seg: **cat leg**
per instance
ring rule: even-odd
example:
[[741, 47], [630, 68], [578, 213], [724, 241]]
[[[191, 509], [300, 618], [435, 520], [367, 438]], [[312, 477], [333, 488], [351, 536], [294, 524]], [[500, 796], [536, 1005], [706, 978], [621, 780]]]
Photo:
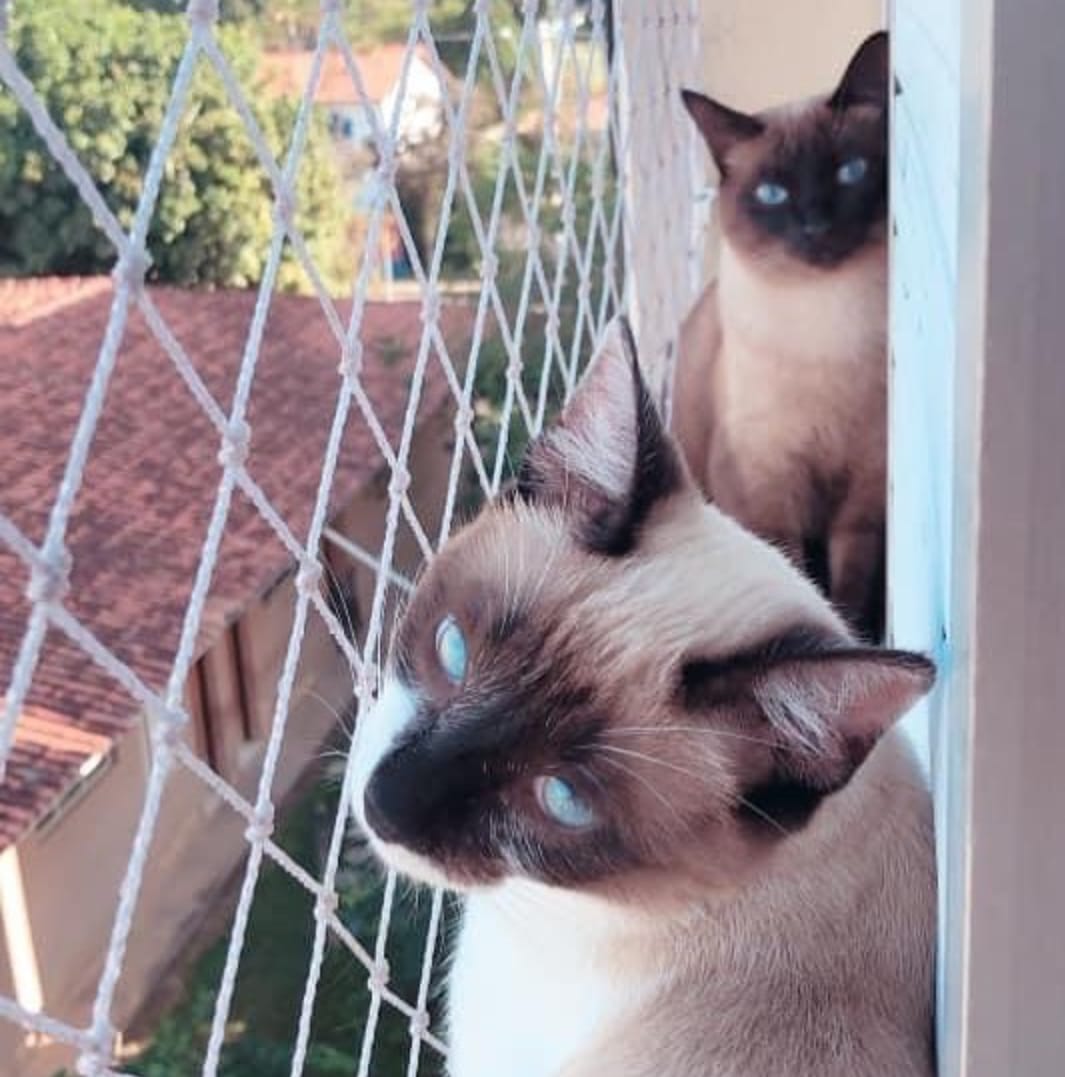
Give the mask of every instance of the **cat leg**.
[[871, 642], [880, 642], [884, 632], [885, 540], [884, 524], [864, 521], [841, 522], [832, 528], [829, 538], [829, 595], [833, 603], [855, 631]]

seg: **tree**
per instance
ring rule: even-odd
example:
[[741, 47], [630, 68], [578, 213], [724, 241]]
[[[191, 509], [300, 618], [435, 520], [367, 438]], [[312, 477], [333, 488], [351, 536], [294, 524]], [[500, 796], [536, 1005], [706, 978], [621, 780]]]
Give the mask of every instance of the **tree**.
[[[137, 10], [115, 0], [84, 0], [75, 6], [56, 0], [17, 5], [12, 42], [20, 64], [124, 228], [131, 224], [149, 158], [159, 133], [172, 81], [188, 32], [183, 17]], [[184, 284], [246, 286], [260, 280], [272, 230], [273, 190], [249, 139], [216, 74], [202, 61], [197, 71], [166, 168], [148, 238], [153, 280]], [[26, 115], [10, 95], [0, 96], [0, 275], [97, 273], [114, 264], [115, 252], [40, 141]], [[324, 125], [314, 121], [297, 181], [297, 221], [327, 281], [337, 280], [344, 200]], [[294, 122], [294, 104], [256, 94], [258, 45], [241, 23], [219, 28], [221, 46], [249, 96], [255, 116], [275, 157], [281, 157]], [[289, 255], [281, 276], [283, 286], [298, 286], [302, 274]]]

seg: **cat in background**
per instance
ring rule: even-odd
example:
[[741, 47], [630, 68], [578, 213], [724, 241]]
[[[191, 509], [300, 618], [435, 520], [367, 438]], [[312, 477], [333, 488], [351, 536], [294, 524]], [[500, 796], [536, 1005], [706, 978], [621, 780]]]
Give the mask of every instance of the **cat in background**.
[[705, 501], [661, 422], [640, 373], [627, 325], [617, 321], [558, 423], [531, 445], [514, 489], [450, 540], [425, 572], [398, 627], [380, 695], [357, 729], [352, 766], [352, 808], [382, 861], [414, 879], [467, 892], [449, 984], [450, 1075], [466, 1077], [927, 1077], [933, 1074], [932, 1023], [935, 882], [930, 799], [920, 772], [894, 722], [933, 683], [934, 669], [921, 655], [860, 646], [828, 602], [782, 554]]
[[883, 632], [886, 481], [888, 40], [882, 31], [862, 43], [832, 93], [755, 114], [743, 113], [689, 90], [683, 100], [710, 150], [720, 175], [717, 209], [720, 238], [719, 270], [682, 326], [674, 378], [672, 424], [690, 468], [705, 495], [746, 526], [775, 544], [817, 581], [856, 630], [876, 641]]

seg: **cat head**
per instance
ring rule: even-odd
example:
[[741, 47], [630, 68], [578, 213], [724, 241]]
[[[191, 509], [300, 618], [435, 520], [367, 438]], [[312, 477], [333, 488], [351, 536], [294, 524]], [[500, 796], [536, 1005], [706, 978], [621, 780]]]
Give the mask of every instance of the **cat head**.
[[934, 669], [919, 655], [858, 647], [830, 606], [781, 554], [702, 501], [658, 416], [640, 373], [628, 328], [620, 318], [608, 330], [600, 350], [558, 423], [532, 444], [515, 486], [448, 542], [421, 578], [396, 632], [381, 695], [360, 723], [353, 751], [353, 809], [382, 859], [410, 876], [462, 889], [518, 876], [559, 887], [619, 896], [646, 893], [658, 884], [676, 894], [684, 878], [701, 887], [734, 883], [810, 821], [826, 798], [845, 785], [883, 731], [930, 687]]
[[720, 175], [719, 216], [723, 238], [736, 252], [786, 269], [801, 265], [830, 269], [884, 236], [887, 202], [888, 96], [889, 83], [888, 36], [882, 31], [869, 37], [856, 52], [837, 87], [830, 93], [805, 102], [755, 114], [741, 113], [693, 91], [683, 91], [683, 100], [711, 152]]

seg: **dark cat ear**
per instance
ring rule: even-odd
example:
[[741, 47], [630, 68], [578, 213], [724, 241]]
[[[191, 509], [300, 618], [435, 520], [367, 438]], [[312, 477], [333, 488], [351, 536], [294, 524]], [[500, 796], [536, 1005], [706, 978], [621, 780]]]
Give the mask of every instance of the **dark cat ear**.
[[622, 555], [632, 550], [647, 514], [658, 501], [680, 490], [688, 482], [677, 449], [664, 428], [641, 373], [628, 320], [619, 316], [607, 327], [601, 345], [557, 424], [535, 441], [526, 454], [518, 478], [515, 495], [538, 504], [559, 504], [573, 519], [576, 535], [590, 549], [608, 555]]
[[887, 31], [879, 31], [866, 39], [853, 56], [839, 84], [828, 101], [830, 107], [839, 110], [858, 105], [869, 105], [886, 109], [888, 102], [889, 74], [889, 39]]
[[691, 90], [682, 90], [682, 98], [686, 108], [703, 137], [720, 172], [725, 174], [728, 154], [738, 143], [757, 137], [766, 129], [764, 123], [756, 117], [731, 109], [710, 98]]
[[749, 711], [752, 705], [771, 730], [776, 780], [823, 794], [844, 786], [883, 733], [934, 685], [935, 667], [926, 657], [912, 652], [873, 648], [842, 647], [808, 636], [797, 646], [792, 638], [750, 654], [720, 661], [687, 663], [682, 674], [685, 703], [694, 708], [736, 707]]

